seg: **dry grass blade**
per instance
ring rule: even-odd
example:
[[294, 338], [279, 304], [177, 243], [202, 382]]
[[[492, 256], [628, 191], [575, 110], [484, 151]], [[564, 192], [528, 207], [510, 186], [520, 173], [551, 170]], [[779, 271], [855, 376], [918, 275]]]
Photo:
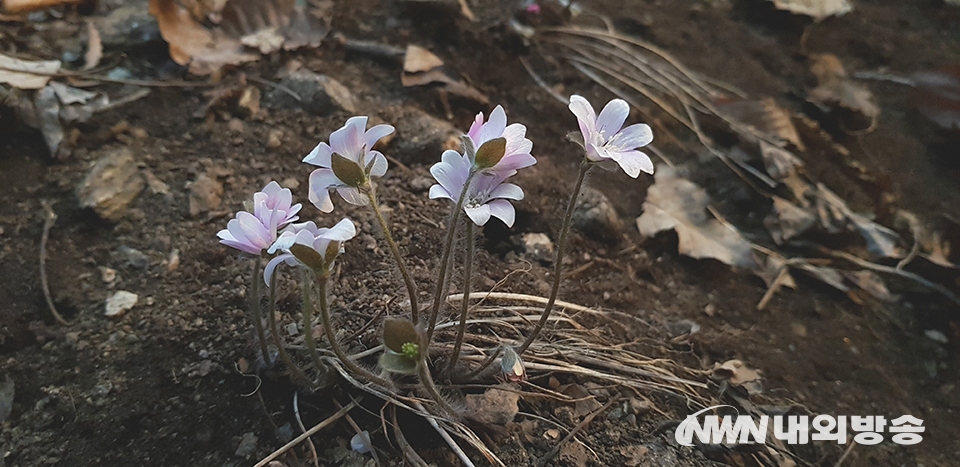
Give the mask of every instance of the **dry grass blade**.
[[275, 451], [257, 463], [254, 467], [264, 467], [281, 455], [290, 449], [321, 430], [331, 425], [345, 415], [351, 410], [356, 407], [359, 400], [352, 402], [336, 412], [326, 419]]

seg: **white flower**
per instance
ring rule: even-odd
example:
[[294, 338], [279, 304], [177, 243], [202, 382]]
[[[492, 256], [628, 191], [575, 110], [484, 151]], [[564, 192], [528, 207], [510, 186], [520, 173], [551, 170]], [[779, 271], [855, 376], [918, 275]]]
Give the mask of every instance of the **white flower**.
[[637, 178], [642, 171], [652, 175], [654, 167], [649, 157], [637, 149], [653, 142], [653, 133], [647, 124], [637, 124], [622, 128], [629, 113], [629, 105], [621, 99], [611, 100], [597, 116], [591, 104], [584, 98], [578, 95], [571, 95], [568, 108], [577, 118], [583, 138], [587, 158], [591, 161], [600, 162], [610, 160], [615, 161], [630, 177]]
[[[470, 181], [470, 185], [466, 192], [462, 207], [467, 216], [478, 226], [484, 225], [492, 216], [500, 219], [511, 228], [515, 220], [515, 207], [507, 200], [522, 200], [524, 195], [520, 186], [503, 182], [507, 178], [515, 174], [515, 170], [488, 173], [484, 171], [475, 173]], [[468, 156], [452, 150], [447, 150], [442, 155], [442, 161], [432, 166], [430, 171], [439, 184], [431, 186], [429, 193], [430, 199], [445, 198], [457, 202], [474, 166]]]
[[[356, 236], [356, 230], [352, 220], [345, 218], [331, 228], [319, 228], [313, 221], [304, 223], [290, 225], [269, 248], [268, 253], [273, 254], [279, 250], [286, 252], [270, 260], [264, 269], [264, 282], [269, 285], [276, 268], [282, 262], [292, 266], [300, 264], [315, 270], [324, 268], [331, 269], [337, 256], [343, 251], [342, 243]], [[297, 249], [296, 244], [307, 248]]]
[[253, 213], [246, 211], [237, 212], [235, 219], [230, 220], [227, 225], [227, 229], [222, 230], [217, 234], [223, 244], [254, 255], [259, 255], [277, 239], [278, 229], [298, 219], [296, 215], [301, 208], [301, 204], [292, 205], [292, 195], [289, 189], [282, 189], [277, 182], [272, 181], [259, 192], [255, 193], [253, 199]]
[[321, 212], [331, 212], [334, 207], [328, 190], [336, 190], [345, 201], [357, 205], [366, 205], [369, 201], [359, 190], [372, 177], [381, 177], [386, 173], [388, 166], [385, 156], [372, 148], [382, 138], [395, 132], [393, 126], [381, 124], [366, 130], [367, 116], [358, 116], [348, 119], [343, 127], [331, 133], [329, 146], [326, 142], [320, 142], [302, 161], [322, 168], [312, 171], [309, 180], [309, 199]]
[[[505, 142], [502, 156], [498, 152], [495, 156], [500, 158], [490, 167], [482, 167], [487, 173], [513, 171], [534, 165], [537, 161], [531, 154], [533, 143], [525, 137], [526, 127], [518, 123], [507, 125], [507, 118], [502, 106], [498, 105], [491, 113], [488, 121], [484, 124], [484, 116], [482, 112], [478, 114], [466, 135], [474, 147], [468, 149], [467, 154], [472, 157], [476, 157], [476, 151], [486, 143], [498, 138], [504, 138]], [[475, 166], [483, 165], [484, 161], [471, 160]]]

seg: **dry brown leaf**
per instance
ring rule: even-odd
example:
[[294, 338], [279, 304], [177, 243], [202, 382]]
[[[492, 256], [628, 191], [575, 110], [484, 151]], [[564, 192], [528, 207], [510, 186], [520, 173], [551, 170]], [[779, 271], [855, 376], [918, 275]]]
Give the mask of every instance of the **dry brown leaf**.
[[222, 19], [220, 24], [224, 31], [233, 37], [240, 38], [241, 43], [257, 49], [265, 55], [280, 50], [294, 50], [305, 46], [318, 47], [329, 30], [328, 24], [308, 12], [294, 0], [228, 0], [221, 11]]
[[880, 109], [875, 102], [872, 93], [861, 85], [850, 80], [843, 66], [836, 56], [829, 54], [816, 56], [810, 70], [817, 78], [819, 85], [808, 94], [808, 100], [826, 110], [842, 110], [852, 114], [848, 116], [840, 115], [848, 129], [858, 131], [865, 131], [873, 128], [880, 114]]
[[174, 0], [150, 0], [149, 7], [150, 13], [157, 18], [162, 37], [168, 42], [171, 58], [180, 65], [189, 65], [191, 73], [203, 75], [217, 73], [223, 66], [234, 65], [257, 60], [260, 56], [245, 52], [243, 46], [238, 40], [230, 38], [218, 31], [212, 31], [205, 28], [193, 18], [189, 11], [182, 7]]
[[770, 98], [759, 100], [744, 100], [721, 103], [716, 107], [728, 118], [751, 127], [770, 138], [792, 144], [796, 148], [801, 151], [805, 150], [805, 146], [800, 138], [796, 128], [792, 122], [790, 112], [778, 105], [774, 99]]
[[88, 40], [87, 51], [85, 55], [85, 62], [83, 70], [90, 70], [96, 67], [102, 58], [103, 54], [103, 46], [100, 34], [92, 21], [87, 21], [88, 31]]
[[762, 158], [767, 172], [770, 176], [776, 180], [781, 181], [795, 173], [804, 166], [803, 162], [788, 150], [778, 147], [764, 141], [760, 141], [760, 146]]
[[759, 277], [764, 280], [767, 286], [767, 290], [757, 305], [757, 310], [763, 310], [769, 302], [781, 288], [786, 287], [796, 289], [796, 282], [790, 273], [789, 266], [783, 258], [771, 255], [767, 257], [764, 267], [753, 271]]
[[776, 244], [780, 245], [790, 239], [800, 235], [816, 224], [817, 219], [814, 214], [804, 209], [785, 199], [775, 196], [773, 198], [773, 211], [764, 221], [765, 226]]
[[90, 0], [4, 0], [2, 3], [4, 13], [14, 14], [29, 13], [29, 12], [43, 10], [54, 7], [68, 5], [80, 5], [92, 3]]
[[[31, 61], [23, 60], [0, 54], [0, 83], [5, 83], [19, 89], [40, 89], [46, 86], [51, 78], [51, 75], [57, 73], [61, 67], [61, 62], [57, 60], [43, 61]], [[30, 72], [40, 73], [35, 74]]]
[[693, 183], [676, 175], [675, 171], [668, 167], [658, 167], [655, 177], [655, 183], [648, 189], [647, 196], [643, 206], [644, 212], [636, 221], [639, 230], [642, 235], [650, 237], [663, 230], [676, 230], [679, 239], [678, 250], [682, 254], [696, 258], [712, 258], [733, 266], [752, 268], [756, 266], [751, 246], [735, 229], [707, 216], [706, 209], [711, 200], [705, 190]]
[[896, 212], [894, 224], [898, 229], [906, 229], [910, 230], [917, 248], [921, 252], [920, 256], [937, 265], [949, 268], [957, 268], [956, 264], [952, 263], [949, 259], [951, 252], [951, 243], [943, 239], [943, 232], [935, 230], [923, 224], [917, 215], [908, 211], [900, 210]]
[[874, 222], [862, 215], [854, 212], [847, 206], [846, 202], [821, 183], [817, 183], [815, 193], [818, 216], [821, 226], [829, 232], [836, 233], [845, 230], [851, 230], [857, 232], [866, 242], [868, 251], [875, 257], [884, 258], [902, 258], [902, 251], [898, 245], [899, 237], [895, 231]]
[[762, 390], [762, 382], [761, 371], [749, 368], [743, 361], [735, 359], [721, 363], [716, 363], [713, 370], [713, 377], [717, 379], [725, 380], [735, 387], [741, 387], [747, 391], [749, 395], [759, 394]]
[[771, 0], [777, 9], [787, 11], [792, 13], [811, 17], [816, 21], [821, 21], [826, 18], [832, 16], [841, 16], [852, 11], [852, 4], [847, 0]]
[[422, 47], [414, 45], [408, 45], [405, 53], [403, 69], [404, 73], [420, 73], [429, 71], [444, 65], [442, 60], [430, 51]]
[[843, 271], [843, 275], [854, 285], [878, 299], [889, 302], [897, 301], [898, 297], [891, 293], [880, 276], [871, 271], [865, 270], [859, 271]]

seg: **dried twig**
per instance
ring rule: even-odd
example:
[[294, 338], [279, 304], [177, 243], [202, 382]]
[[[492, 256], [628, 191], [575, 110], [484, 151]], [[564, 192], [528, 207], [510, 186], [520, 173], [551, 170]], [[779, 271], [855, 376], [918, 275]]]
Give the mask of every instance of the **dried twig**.
[[558, 454], [563, 446], [564, 445], [584, 428], [598, 415], [604, 412], [617, 402], [620, 398], [614, 397], [599, 409], [588, 415], [575, 427], [550, 451], [545, 455], [539, 459], [538, 464], [541, 466], [545, 465]]
[[[307, 431], [302, 421], [299, 410], [298, 397], [299, 391], [294, 391], [293, 406], [296, 420], [302, 432], [306, 432]], [[319, 467], [319, 460], [315, 446], [309, 436], [306, 440], [310, 449], [313, 460], [316, 467]], [[337, 403], [339, 410], [344, 407], [338, 403]], [[350, 416], [345, 414], [346, 418]]]
[[49, 290], [49, 285], [45, 266], [47, 255], [46, 249], [50, 231], [56, 220], [57, 216], [51, 207], [53, 203], [47, 200], [41, 202], [45, 216], [45, 220], [40, 243], [39, 262], [41, 286], [48, 307], [55, 320], [60, 324], [66, 326], [70, 325], [57, 310]]
[[275, 451], [257, 463], [254, 467], [264, 467], [281, 455], [304, 440], [323, 429], [331, 425], [345, 415], [351, 410], [356, 407], [361, 397], [356, 400], [348, 404], [324, 420]]

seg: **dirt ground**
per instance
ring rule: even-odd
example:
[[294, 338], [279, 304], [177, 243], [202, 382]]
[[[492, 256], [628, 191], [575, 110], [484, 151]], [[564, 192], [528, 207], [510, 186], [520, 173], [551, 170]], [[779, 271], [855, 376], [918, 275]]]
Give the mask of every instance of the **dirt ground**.
[[[248, 313], [252, 263], [217, 242], [216, 234], [250, 194], [273, 179], [291, 188], [305, 204], [309, 168], [299, 160], [351, 115], [341, 110], [321, 117], [296, 109], [264, 108], [252, 116], [191, 117], [209, 101], [204, 87], [154, 87], [146, 98], [96, 115], [82, 126], [76, 149], [64, 160], [52, 160], [40, 133], [17, 122], [11, 111], [0, 108], [0, 366], [16, 388], [13, 409], [2, 426], [0, 465], [250, 466], [300, 432], [292, 406], [296, 386], [275, 368], [242, 375], [237, 365], [259, 366]], [[957, 385], [958, 310], [945, 300], [907, 284], [890, 284], [900, 298], [892, 303], [850, 297], [809, 279], [777, 295], [763, 312], [755, 309], [767, 287], [757, 277], [716, 262], [679, 256], [674, 233], [644, 239], [634, 225], [652, 178], [597, 171], [587, 182], [607, 195], [626, 228], [611, 242], [576, 233], [569, 250], [570, 268], [590, 267], [563, 282], [560, 299], [640, 317], [650, 326], [621, 327], [616, 337], [698, 371], [735, 357], [762, 371], [765, 403], [802, 406], [814, 414], [915, 416], [924, 420], [924, 441], [917, 446], [856, 446], [842, 465], [955, 465], [960, 453], [960, 389]], [[902, 76], [960, 62], [960, 9], [936, 1], [861, 0], [850, 14], [813, 24], [755, 0], [583, 1], [583, 5], [612, 18], [618, 27], [658, 45], [696, 72], [730, 84], [756, 97], [770, 97], [797, 114], [812, 113], [802, 97], [814, 83], [808, 67], [813, 53], [835, 53], [848, 70], [879, 70]], [[502, 103], [511, 121], [526, 123], [539, 163], [516, 177], [526, 193], [513, 229], [489, 224], [480, 242], [478, 288], [488, 289], [508, 272], [525, 269], [501, 287], [510, 292], [546, 295], [552, 272], [548, 265], [527, 259], [517, 245], [523, 233], [543, 232], [555, 240], [579, 158], [563, 135], [577, 128], [572, 115], [533, 81], [518, 58], [537, 55], [499, 21], [468, 22], [454, 14], [410, 8], [411, 1], [335, 1], [331, 33], [401, 47], [411, 43], [429, 48], [491, 99], [491, 107], [452, 98], [452, 125], [465, 130], [475, 114]], [[960, 215], [960, 170], [954, 136], [937, 131], [910, 103], [910, 88], [887, 81], [868, 81], [882, 111], [877, 129], [865, 135], [829, 135], [851, 151], [845, 160], [813, 149], [802, 155], [811, 172], [860, 212], [874, 212], [882, 222], [897, 208], [929, 218]], [[345, 84], [358, 102], [356, 111], [395, 125], [415, 110], [447, 121], [444, 105], [435, 90], [403, 88], [398, 64], [344, 48], [330, 35], [320, 48], [278, 53], [225, 73], [220, 86], [237, 82], [241, 73], [272, 82], [291, 59]], [[448, 204], [426, 199], [428, 167], [440, 154], [423, 154], [401, 130], [385, 152], [407, 167], [394, 166], [378, 187], [418, 284], [432, 284]], [[567, 450], [550, 465], [713, 465], [703, 452], [677, 446], [670, 432], [655, 431], [665, 421], [687, 415], [681, 402], [648, 394], [664, 413], [606, 413], [587, 426], [579, 439], [597, 454]], [[346, 214], [363, 227], [343, 258], [334, 300], [345, 330], [355, 330], [405, 294], [369, 212], [339, 205], [329, 216], [306, 205], [301, 217], [331, 225]], [[167, 186], [149, 185], [115, 223], [80, 207], [75, 190], [94, 160], [128, 149], [143, 173]], [[0, 45], [34, 57], [58, 58], [84, 27], [84, 17], [68, 11], [62, 19], [0, 23]], [[529, 465], [556, 445], [549, 422], [521, 414], [505, 433], [490, 434], [507, 465]], [[137, 78], [161, 81], [191, 76], [170, 62], [164, 42], [151, 39], [120, 58]], [[368, 459], [348, 451], [353, 428], [343, 421], [313, 437], [323, 465], [365, 465]], [[763, 218], [762, 209], [740, 195], [716, 161], [703, 161], [707, 188], [725, 209]], [[326, 418], [351, 392], [341, 387], [315, 395], [301, 389], [299, 414], [307, 428]], [[407, 437], [427, 460], [444, 466], [459, 463], [426, 423], [410, 419]], [[57, 325], [43, 300], [38, 257], [48, 201], [58, 217], [49, 235], [46, 269], [53, 301], [71, 325]], [[222, 204], [196, 216], [189, 215], [190, 184], [204, 173], [223, 184]], [[582, 93], [597, 105], [612, 96], [583, 76], [561, 73], [560, 94]], [[578, 422], [559, 404], [522, 399], [521, 410], [572, 428]], [[138, 305], [117, 319], [104, 316], [104, 300], [118, 289], [138, 294]], [[847, 446], [824, 445], [800, 453], [803, 465], [835, 465]], [[374, 431], [380, 424], [377, 403], [366, 401], [370, 413], [354, 412], [356, 422]], [[381, 462], [399, 464], [401, 456], [380, 436]], [[813, 148], [827, 136], [801, 125], [801, 135]], [[286, 465], [309, 465], [309, 451], [301, 446]], [[357, 350], [376, 344], [374, 334], [348, 343]], [[960, 290], [955, 274], [939, 271], [949, 289]], [[693, 324], [700, 330], [679, 341], [676, 329]], [[698, 156], [663, 147], [676, 160], [694, 160]], [[296, 309], [296, 293], [281, 296], [281, 307]], [[924, 335], [932, 329], [949, 338], [940, 344]], [[267, 98], [273, 87], [251, 80]], [[113, 281], [104, 281], [104, 267], [117, 271]], [[858, 161], [874, 182], [850, 167]], [[112, 5], [103, 2], [95, 14], [105, 15]]]

